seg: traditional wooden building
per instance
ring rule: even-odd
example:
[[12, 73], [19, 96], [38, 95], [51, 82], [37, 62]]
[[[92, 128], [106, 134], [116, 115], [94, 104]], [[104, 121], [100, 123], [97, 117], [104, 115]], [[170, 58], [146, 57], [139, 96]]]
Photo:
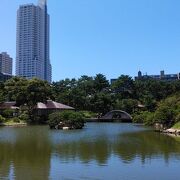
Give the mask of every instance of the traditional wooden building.
[[4, 103], [0, 103], [0, 111], [7, 109], [15, 110], [20, 108], [16, 106], [16, 102], [2, 102]]
[[[61, 103], [56, 102], [51, 100], [47, 100], [47, 101], [48, 102], [44, 103], [39, 102], [35, 108], [34, 111], [34, 113], [41, 116], [42, 115], [47, 115], [54, 112], [59, 111], [70, 110], [74, 111], [75, 109], [75, 108], [65, 105]], [[0, 112], [1, 112], [6, 109], [17, 110], [19, 110], [19, 107], [16, 106], [16, 102], [5, 102], [0, 104]]]
[[46, 115], [50, 114], [54, 112], [67, 110], [71, 110], [74, 111], [75, 109], [75, 108], [59, 103], [51, 100], [47, 100], [47, 102], [45, 103], [38, 103], [36, 108], [35, 109], [36, 114], [39, 115]]

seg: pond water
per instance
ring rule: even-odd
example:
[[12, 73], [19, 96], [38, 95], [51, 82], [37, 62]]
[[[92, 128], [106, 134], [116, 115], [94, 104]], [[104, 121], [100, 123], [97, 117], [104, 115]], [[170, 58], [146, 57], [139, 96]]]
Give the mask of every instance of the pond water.
[[180, 138], [171, 137], [157, 133], [148, 128], [132, 124], [112, 123], [87, 123], [83, 130], [65, 131], [51, 130], [46, 126], [32, 126], [20, 128], [16, 128], [4, 127], [0, 128], [0, 179], [35, 180], [44, 180], [48, 179], [61, 180], [81, 180], [85, 179], [90, 180], [157, 180], [175, 180], [179, 179], [180, 157]]

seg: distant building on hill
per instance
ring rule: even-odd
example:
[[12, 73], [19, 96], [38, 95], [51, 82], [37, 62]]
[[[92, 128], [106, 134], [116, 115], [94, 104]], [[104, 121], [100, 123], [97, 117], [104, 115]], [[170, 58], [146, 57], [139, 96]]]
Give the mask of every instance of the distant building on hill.
[[138, 73], [138, 76], [135, 77], [135, 80], [140, 80], [149, 79], [160, 80], [169, 81], [180, 80], [180, 73], [174, 74], [165, 74], [165, 73], [164, 71], [160, 71], [160, 74], [158, 75], [149, 75], [145, 74], [147, 75], [142, 75], [142, 73], [140, 70]]
[[12, 66], [13, 62], [12, 64], [13, 61], [11, 57], [6, 53], [8, 52], [3, 52], [1, 53], [0, 54], [0, 72], [3, 73], [10, 75], [12, 75]]
[[[138, 76], [135, 77], [135, 80], [143, 80], [152, 79], [156, 80], [171, 81], [180, 80], [180, 73], [174, 74], [165, 74], [164, 70], [159, 72], [161, 73], [158, 75], [143, 75], [141, 71], [138, 71]], [[116, 79], [110, 79], [110, 83], [112, 84], [118, 80]]]

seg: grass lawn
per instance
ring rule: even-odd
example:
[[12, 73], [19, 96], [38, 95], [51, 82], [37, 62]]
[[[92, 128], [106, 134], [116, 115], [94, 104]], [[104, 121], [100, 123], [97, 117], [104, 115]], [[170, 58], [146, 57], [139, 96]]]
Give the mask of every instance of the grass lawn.
[[4, 123], [3, 124], [3, 125], [8, 126], [23, 126], [27, 125], [27, 123], [23, 121], [18, 122], [14, 122], [14, 121], [10, 119], [11, 120], [9, 120]]
[[96, 113], [89, 111], [80, 111], [84, 116], [86, 118], [96, 118], [97, 117], [97, 113]]
[[175, 124], [172, 128], [176, 129], [180, 129], [180, 122], [179, 122]]

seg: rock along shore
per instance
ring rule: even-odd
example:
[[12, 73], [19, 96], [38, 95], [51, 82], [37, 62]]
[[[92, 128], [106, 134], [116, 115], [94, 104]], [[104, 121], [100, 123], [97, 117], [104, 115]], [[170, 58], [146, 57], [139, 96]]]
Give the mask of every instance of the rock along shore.
[[161, 132], [166, 134], [177, 135], [175, 136], [180, 136], [180, 129], [177, 129], [171, 128], [170, 129], [162, 130]]

